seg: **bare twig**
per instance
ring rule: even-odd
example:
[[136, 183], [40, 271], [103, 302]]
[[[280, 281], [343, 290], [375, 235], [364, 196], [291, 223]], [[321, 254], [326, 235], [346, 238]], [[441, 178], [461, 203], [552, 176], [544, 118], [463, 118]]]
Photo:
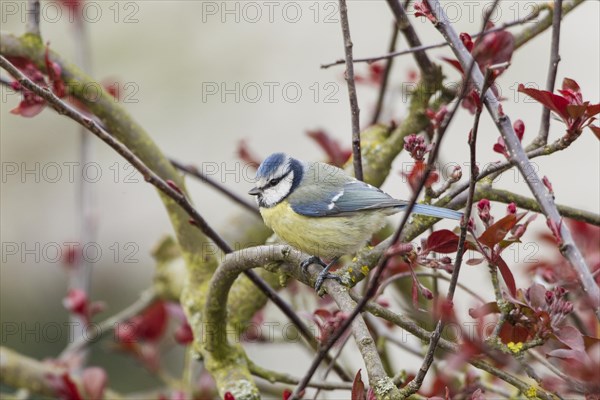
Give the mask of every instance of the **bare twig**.
[[359, 120], [360, 110], [358, 104], [354, 74], [354, 69], [352, 52], [353, 44], [351, 40], [347, 9], [346, 0], [339, 0], [339, 8], [344, 44], [346, 67], [345, 79], [347, 83], [351, 113], [352, 135], [353, 164], [354, 168], [354, 174], [357, 180], [364, 180], [363, 174], [360, 135], [360, 127]]
[[[252, 374], [266, 380], [273, 384], [277, 382], [288, 384], [296, 384], [299, 382], [299, 378], [288, 374], [264, 368], [259, 366], [250, 360], [248, 360], [249, 368]], [[343, 382], [337, 383], [322, 381], [320, 382], [316, 381], [311, 383], [311, 387], [317, 388], [320, 390], [352, 390], [352, 382]]]
[[[448, 43], [444, 41], [436, 44], [416, 46], [405, 50], [397, 51], [390, 50], [387, 54], [376, 56], [353, 59], [354, 63], [366, 63], [370, 64], [380, 60], [391, 59], [401, 56], [411, 54], [415, 52], [424, 51], [448, 46]], [[541, 6], [533, 13], [524, 18], [502, 24], [496, 27], [487, 30], [483, 32], [474, 33], [471, 37], [474, 38], [503, 30], [510, 27], [527, 23], [538, 17], [541, 10]], [[345, 61], [341, 59], [330, 63], [321, 65], [322, 70], [334, 66], [343, 64]]]
[[[519, 195], [506, 190], [493, 188], [485, 184], [479, 184], [476, 189], [475, 200], [485, 198], [489, 200], [508, 204], [512, 202], [518, 207], [524, 209], [536, 212], [541, 212], [540, 206], [534, 198], [529, 198], [525, 196]], [[562, 216], [576, 220], [585, 222], [596, 226], [600, 226], [600, 215], [587, 211], [578, 209], [568, 206], [557, 204], [557, 208]]]
[[[553, 14], [552, 33], [551, 51], [546, 84], [546, 91], [553, 92], [557, 74], [558, 66], [561, 59], [559, 53], [560, 34], [562, 13], [562, 0], [554, 0]], [[543, 106], [540, 128], [537, 138], [534, 139], [533, 144], [536, 148], [537, 147], [547, 144], [550, 125], [550, 109]]]
[[[417, 34], [409, 20], [405, 10], [398, 0], [386, 0], [396, 20], [398, 27], [405, 37], [411, 48], [417, 48], [421, 46], [421, 42]], [[413, 54], [415, 59], [421, 70], [421, 72], [427, 76], [434, 76], [434, 70], [433, 72], [434, 65], [426, 54], [424, 50], [415, 50]]]
[[[558, 227], [562, 242], [560, 249], [562, 254], [571, 264], [576, 271], [585, 292], [590, 296], [596, 316], [600, 321], [600, 290], [594, 280], [583, 256], [575, 244], [568, 226], [562, 222], [561, 217], [557, 209], [552, 196], [548, 193], [540, 178], [532, 167], [522, 146], [514, 131], [509, 117], [501, 111], [500, 103], [494, 94], [489, 89], [483, 97], [487, 108], [503, 138], [511, 159], [524, 177], [534, 196], [539, 203], [543, 212], [551, 223]], [[465, 47], [448, 20], [438, 0], [428, 0], [434, 14], [438, 21], [435, 25], [442, 35], [452, 44], [452, 48], [463, 68], [469, 65], [473, 59], [470, 53]], [[480, 89], [484, 83], [484, 79], [479, 69], [472, 69], [471, 78]]]
[[[371, 126], [377, 123], [381, 114], [383, 108], [383, 104], [388, 85], [389, 78], [390, 74], [393, 64], [393, 59], [389, 59], [386, 63], [381, 83], [379, 89], [378, 97], [376, 105], [371, 122]], [[392, 33], [389, 45], [389, 52], [393, 52], [395, 50], [399, 31], [397, 25], [393, 23], [392, 29]]]
[[[409, 272], [404, 272], [393, 275], [382, 282], [378, 289], [375, 299], [378, 295], [382, 294], [384, 289], [392, 283], [400, 279], [411, 277], [413, 275]], [[482, 298], [482, 297], [466, 285], [460, 282], [457, 282], [457, 287], [459, 287], [479, 301], [483, 304], [487, 302]], [[435, 275], [434, 273], [426, 271], [415, 271], [415, 276], [430, 277], [436, 277], [445, 281], [450, 282], [451, 278], [441, 274]]]
[[25, 28], [27, 33], [35, 36], [40, 37], [40, 0], [27, 0], [26, 19], [26, 26]]
[[230, 199], [243, 207], [255, 215], [260, 216], [258, 209], [255, 205], [246, 200], [208, 176], [204, 174], [196, 167], [190, 164], [184, 164], [174, 159], [170, 159], [170, 162], [178, 169], [204, 182], [220, 192]]
[[76, 337], [63, 351], [59, 357], [61, 359], [65, 359], [89, 345], [99, 341], [101, 337], [114, 329], [120, 324], [127, 321], [142, 312], [151, 305], [157, 298], [157, 293], [152, 289], [146, 289], [136, 301], [126, 308], [94, 326], [97, 334], [92, 337], [88, 335]]
[[[519, 48], [541, 33], [547, 29], [552, 26], [553, 21], [553, 17], [552, 13], [548, 13], [542, 20], [535, 24], [525, 29], [515, 36], [515, 50]], [[566, 15], [580, 5], [584, 4], [584, 0], [575, 0], [565, 4], [562, 9], [562, 16]]]
[[[561, 151], [569, 147], [572, 142], [570, 143], [561, 138], [548, 145], [537, 148], [526, 153], [527, 157], [531, 159], [552, 154], [557, 151]], [[514, 166], [513, 160], [510, 159], [487, 166], [484, 170], [480, 172], [477, 178], [477, 181], [481, 181], [485, 178], [492, 180], [492, 178], [508, 170]], [[436, 205], [442, 206], [448, 203], [451, 199], [458, 198], [459, 194], [468, 189], [469, 182], [460, 184], [456, 184], [450, 193], [444, 196]]]

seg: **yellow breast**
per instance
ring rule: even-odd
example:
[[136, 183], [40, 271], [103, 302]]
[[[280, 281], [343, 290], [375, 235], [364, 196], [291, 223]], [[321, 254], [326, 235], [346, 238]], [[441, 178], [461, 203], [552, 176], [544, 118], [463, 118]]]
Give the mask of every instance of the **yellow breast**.
[[261, 208], [260, 211], [266, 225], [270, 227], [282, 240], [294, 247], [307, 253], [327, 260], [339, 256], [352, 253], [359, 249], [369, 240], [373, 233], [382, 227], [385, 221], [385, 214], [377, 211], [365, 212], [351, 216], [325, 217], [308, 217], [296, 214], [286, 200], [271, 208]]

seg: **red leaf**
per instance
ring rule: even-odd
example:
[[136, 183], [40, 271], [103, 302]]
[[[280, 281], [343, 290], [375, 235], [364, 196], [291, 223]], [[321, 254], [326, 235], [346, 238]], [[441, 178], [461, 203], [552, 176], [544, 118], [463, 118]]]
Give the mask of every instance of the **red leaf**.
[[516, 296], [516, 284], [513, 275], [505, 261], [499, 255], [495, 261], [496, 264], [509, 290], [512, 296]]
[[427, 239], [425, 251], [430, 252], [434, 252], [446, 254], [455, 252], [457, 249], [459, 238], [456, 234], [451, 231], [446, 229], [443, 229], [438, 231], [433, 232]]
[[516, 134], [521, 142], [524, 135], [525, 129], [525, 125], [523, 121], [521, 119], [517, 119], [513, 124], [513, 128]]
[[599, 113], [600, 113], [600, 103], [598, 104], [589, 105], [587, 108], [587, 116], [590, 117], [591, 117]]
[[600, 140], [600, 127], [591, 125], [589, 126], [597, 138], [598, 139]]
[[366, 400], [364, 385], [361, 378], [361, 369], [359, 369], [354, 379], [353, 386], [352, 384], [351, 400]]
[[495, 143], [493, 146], [493, 151], [503, 155], [508, 156], [508, 154], [504, 145], [499, 143]]
[[343, 149], [339, 142], [331, 137], [329, 134], [322, 130], [313, 130], [307, 132], [307, 135], [317, 142], [317, 143], [328, 156], [328, 163], [340, 167], [342, 167], [349, 158], [352, 153], [351, 149]]
[[431, 22], [436, 23], [436, 19], [431, 10], [427, 1], [422, 1], [420, 2], [415, 2], [414, 5], [415, 12], [414, 15], [416, 17], [423, 16], [430, 20]]
[[469, 314], [472, 318], [477, 319], [493, 313], [499, 313], [500, 311], [496, 302], [489, 302], [479, 307], [474, 309], [474, 308], [469, 309]]
[[555, 331], [554, 333], [557, 339], [562, 343], [566, 345], [575, 351], [579, 351], [585, 353], [585, 347], [584, 343], [583, 334], [577, 329], [571, 326], [567, 325]]
[[288, 389], [285, 389], [283, 392], [282, 396], [282, 400], [287, 400], [291, 397], [292, 393], [292, 391]]
[[473, 48], [473, 44], [471, 36], [468, 33], [464, 32], [459, 36], [464, 45], [467, 49], [470, 53], [471, 52]]
[[459, 72], [464, 73], [462, 66], [459, 61], [458, 61], [455, 59], [453, 59], [445, 57], [441, 57], [442, 60], [445, 61], [451, 65], [459, 71]]
[[466, 261], [466, 264], [469, 265], [473, 266], [478, 265], [484, 261], [484, 259], [482, 258], [474, 258]]
[[567, 107], [567, 111], [570, 117], [573, 118], [578, 118], [582, 116], [587, 112], [588, 106], [585, 104], [577, 105], [579, 104], [569, 104]]
[[243, 161], [249, 166], [254, 169], [258, 168], [260, 164], [260, 159], [253, 154], [248, 147], [245, 140], [241, 140], [238, 144], [237, 153], [238, 157]]
[[491, 248], [503, 240], [506, 235], [526, 213], [522, 213], [518, 215], [514, 214], [509, 214], [504, 217], [487, 228], [478, 239], [480, 242], [490, 248]]
[[482, 70], [486, 67], [497, 64], [510, 61], [514, 50], [514, 36], [509, 32], [504, 30], [492, 33], [479, 38], [475, 43], [472, 53], [477, 62]]
[[577, 93], [581, 92], [580, 88], [578, 84], [575, 80], [568, 78], [564, 78], [562, 84], [562, 89], [565, 90], [571, 90], [576, 93]]
[[569, 101], [563, 97], [559, 96], [547, 91], [530, 88], [526, 88], [523, 84], [519, 84], [518, 91], [527, 95], [531, 97], [560, 116], [565, 122], [568, 120], [569, 116], [567, 109], [568, 104], [569, 106]]

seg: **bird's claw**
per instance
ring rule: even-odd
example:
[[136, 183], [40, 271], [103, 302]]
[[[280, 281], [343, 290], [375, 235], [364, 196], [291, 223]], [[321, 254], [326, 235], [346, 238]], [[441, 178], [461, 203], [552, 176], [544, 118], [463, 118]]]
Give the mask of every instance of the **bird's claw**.
[[320, 258], [315, 256], [311, 256], [300, 263], [300, 266], [305, 277], [308, 277], [308, 267], [313, 264], [316, 264], [321, 266], [324, 268], [328, 267], [327, 266]]
[[325, 264], [319, 257], [313, 256], [303, 260], [300, 264], [301, 268], [305, 277], [308, 277], [308, 267], [313, 264], [321, 265], [323, 269], [318, 275], [315, 284], [315, 291], [318, 293], [323, 283], [327, 279], [334, 279], [342, 284], [341, 278], [337, 275], [328, 272], [330, 268], [337, 261], [337, 257], [328, 264]]
[[321, 271], [317, 277], [315, 284], [315, 291], [318, 293], [322, 285], [326, 279], [333, 279], [340, 283], [342, 283], [342, 279], [338, 275], [327, 272], [329, 271], [324, 270], [322, 271]]

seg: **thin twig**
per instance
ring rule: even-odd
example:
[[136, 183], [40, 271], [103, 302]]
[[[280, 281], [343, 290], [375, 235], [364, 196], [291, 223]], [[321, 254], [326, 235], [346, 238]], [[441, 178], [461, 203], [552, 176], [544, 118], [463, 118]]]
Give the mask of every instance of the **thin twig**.
[[[383, 108], [383, 104], [388, 85], [390, 73], [393, 65], [393, 59], [389, 59], [385, 64], [384, 71], [381, 83], [379, 88], [378, 97], [376, 105], [371, 122], [371, 126], [377, 123], [380, 117]], [[389, 45], [389, 52], [395, 51], [398, 35], [399, 30], [396, 24], [393, 24], [392, 29], [392, 33]]]
[[[400, 3], [399, 0], [386, 0], [396, 20], [398, 27], [406, 38], [407, 42], [411, 48], [419, 48], [422, 44], [417, 34], [409, 20], [406, 12], [404, 8]], [[426, 76], [434, 76], [434, 65], [426, 54], [424, 50], [415, 50], [413, 54], [416, 61], [422, 73]]]
[[[448, 46], [448, 43], [444, 41], [436, 44], [416, 46], [402, 51], [390, 51], [384, 55], [361, 58], [357, 58], [353, 60], [355, 64], [358, 63], [366, 63], [370, 64], [385, 59], [390, 59], [420, 51], [425, 51]], [[487, 35], [491, 33], [498, 32], [510, 27], [527, 23], [538, 17], [541, 7], [535, 12], [530, 14], [524, 18], [502, 24], [496, 27], [487, 30], [483, 32], [474, 33], [471, 37], [474, 38]], [[343, 64], [345, 61], [341, 59], [334, 62], [320, 65], [323, 70], [334, 66]]]
[[[506, 204], [513, 203], [520, 208], [536, 212], [541, 212], [540, 206], [535, 199], [513, 193], [506, 190], [493, 188], [486, 184], [479, 184], [476, 189], [475, 200], [485, 198], [491, 201], [501, 202]], [[557, 208], [562, 216], [576, 220], [585, 222], [596, 226], [600, 226], [600, 215], [595, 213], [559, 204], [557, 204]]]
[[[552, 34], [551, 51], [546, 84], [546, 90], [553, 93], [558, 69], [558, 65], [561, 59], [559, 53], [560, 36], [562, 12], [562, 0], [554, 0], [553, 15]], [[537, 147], [547, 144], [550, 125], [550, 109], [543, 106], [539, 135], [534, 141], [534, 145]]]
[[27, 0], [26, 19], [26, 25], [25, 29], [27, 33], [35, 36], [40, 37], [40, 0]]
[[[249, 368], [252, 374], [268, 381], [272, 384], [278, 382], [288, 384], [296, 384], [299, 382], [299, 378], [288, 374], [264, 368], [259, 366], [250, 360], [248, 360]], [[320, 382], [316, 381], [311, 383], [311, 387], [317, 388], [320, 390], [352, 390], [352, 382], [341, 382], [337, 383], [322, 381]]]
[[[543, 32], [547, 29], [552, 26], [553, 18], [552, 12], [547, 14], [542, 20], [535, 24], [525, 29], [515, 36], [515, 50], [519, 48]], [[563, 16], [569, 13], [582, 4], [587, 3], [583, 0], [575, 0], [565, 4], [562, 10]]]
[[[329, 361], [327, 366], [325, 370], [322, 375], [322, 379], [325, 380], [330, 372], [333, 368], [334, 367], [336, 362], [339, 358], [341, 354], [344, 349], [345, 345], [349, 342], [350, 336], [347, 336], [341, 344], [335, 353], [332, 357], [331, 361]], [[319, 389], [315, 391], [315, 394], [313, 398], [314, 400], [318, 400], [319, 398], [320, 389]], [[299, 383], [299, 379], [295, 384]]]
[[[503, 138], [511, 159], [515, 163], [547, 218], [549, 222], [558, 228], [562, 243], [560, 247], [561, 253], [570, 263], [576, 272], [585, 292], [589, 296], [598, 320], [600, 320], [600, 289], [597, 285], [582, 254], [575, 244], [568, 226], [564, 224], [554, 202], [553, 196], [549, 194], [541, 180], [533, 168], [513, 128], [509, 117], [502, 112], [500, 102], [489, 89], [483, 97], [486, 106]], [[470, 64], [473, 59], [470, 53], [465, 47], [447, 18], [438, 0], [427, 0], [434, 14], [438, 21], [435, 26], [449, 42], [458, 60], [464, 68]], [[481, 88], [484, 83], [484, 77], [478, 69], [474, 69], [471, 73], [471, 78], [477, 87]]]
[[92, 337], [88, 335], [76, 337], [60, 354], [59, 358], [65, 360], [89, 345], [98, 342], [102, 336], [118, 327], [118, 325], [127, 321], [144, 311], [147, 308], [158, 298], [156, 292], [150, 288], [143, 292], [136, 301], [124, 309], [101, 322], [95, 325], [97, 334]]
[[[409, 272], [401, 272], [403, 273], [396, 274], [390, 277], [383, 281], [379, 287], [375, 298], [383, 293], [384, 289], [392, 283], [400, 279], [411, 277], [413, 275]], [[487, 302], [483, 298], [465, 284], [458, 282], [457, 285], [459, 287], [479, 301], [483, 304]], [[426, 271], [415, 271], [415, 276], [432, 277], [436, 277], [445, 281], [450, 282], [451, 278], [440, 274], [434, 276], [434, 273]]]
[[184, 164], [174, 159], [170, 159], [171, 164], [178, 169], [196, 178], [212, 187], [223, 194], [227, 197], [247, 210], [258, 216], [261, 216], [256, 206], [227, 188], [218, 182], [201, 172], [196, 166], [189, 164]]
[[[65, 115], [86, 128], [111, 147], [141, 173], [147, 181], [173, 200], [187, 212], [195, 226], [203, 232], [225, 253], [231, 253], [233, 250], [229, 245], [206, 221], [197, 211], [189, 201], [183, 192], [171, 182], [166, 182], [149, 168], [134, 154], [128, 148], [118, 141], [103, 128], [91, 118], [85, 116], [71, 106], [64, 102], [48, 89], [38, 86], [23, 74], [3, 56], [0, 56], [0, 65], [24, 87], [30, 90], [46, 100], [50, 106], [60, 114]], [[277, 305], [280, 309], [297, 327], [302, 335], [311, 343], [316, 343], [316, 340], [306, 325], [287, 303], [261, 278], [252, 271], [245, 271], [246, 276], [270, 299]]]
[[[528, 159], [531, 159], [552, 154], [557, 151], [561, 151], [569, 147], [572, 142], [568, 143], [561, 139], [559, 139], [548, 145], [537, 148], [526, 153]], [[510, 169], [516, 164], [510, 159], [490, 165], [480, 172], [476, 180], [481, 182], [484, 178], [493, 179], [489, 176], [497, 175]], [[444, 196], [437, 205], [443, 205], [448, 203], [450, 199], [454, 199], [461, 193], [468, 189], [469, 182], [458, 184], [454, 187], [450, 193]]]
[[346, 67], [345, 79], [347, 83], [349, 99], [351, 111], [352, 139], [353, 162], [355, 178], [359, 180], [363, 180], [362, 158], [360, 136], [360, 125], [359, 120], [360, 110], [358, 104], [355, 81], [354, 74], [354, 69], [352, 52], [353, 44], [351, 38], [347, 10], [346, 0], [339, 0], [339, 8], [342, 31], [343, 35]]

